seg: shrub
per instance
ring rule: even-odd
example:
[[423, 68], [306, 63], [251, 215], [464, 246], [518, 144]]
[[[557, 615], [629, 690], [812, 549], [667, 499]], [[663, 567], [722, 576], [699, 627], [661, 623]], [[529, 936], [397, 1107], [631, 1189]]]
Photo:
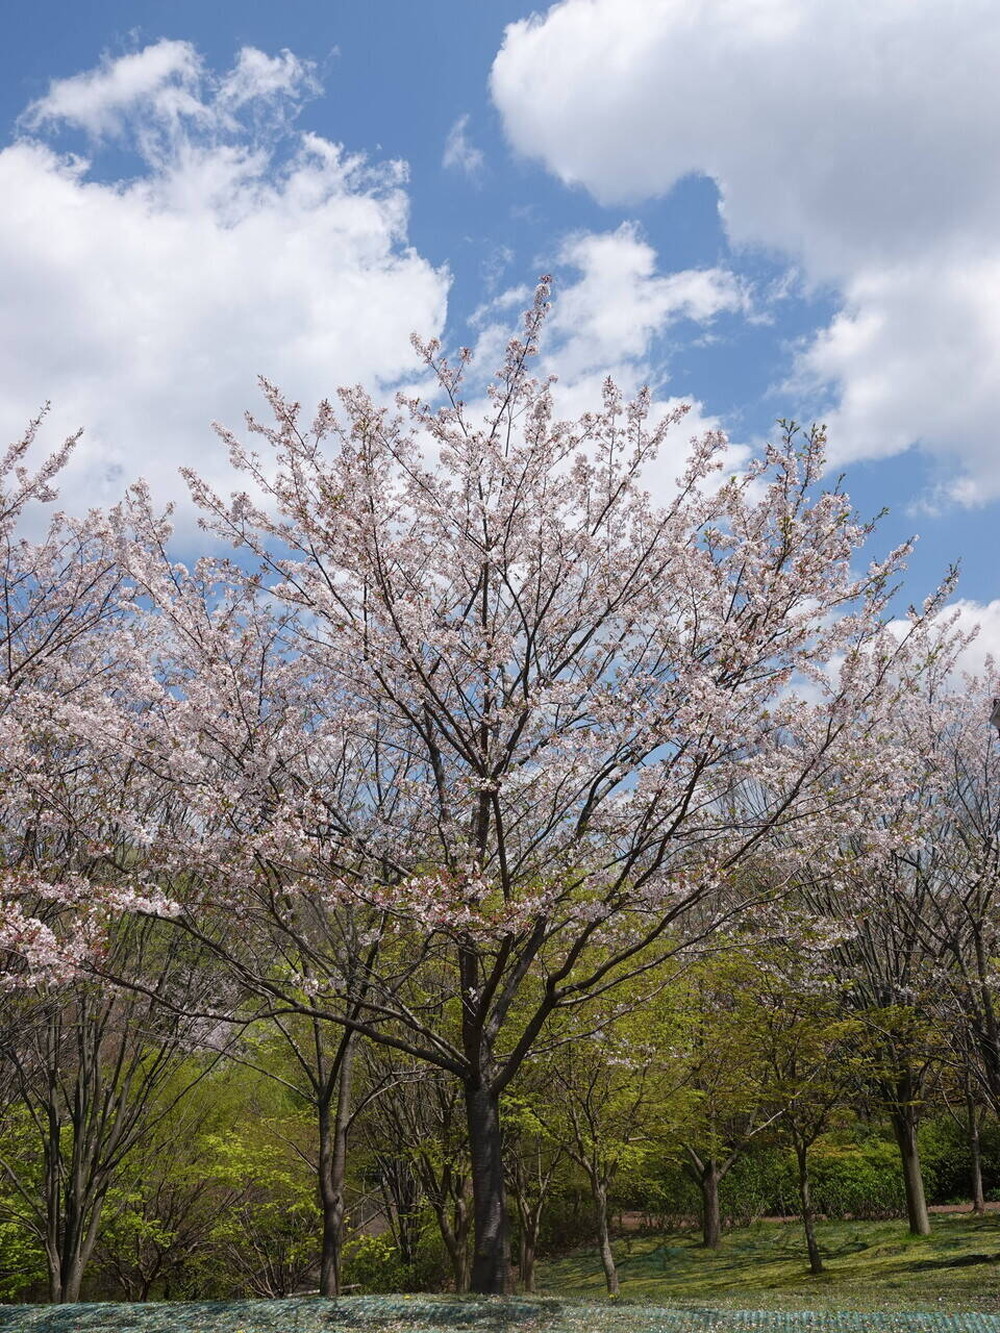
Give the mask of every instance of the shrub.
[[385, 1232], [379, 1235], [356, 1234], [344, 1245], [342, 1264], [342, 1286], [353, 1293], [372, 1294], [443, 1290], [450, 1282], [451, 1272], [443, 1244], [430, 1226], [423, 1230], [412, 1263], [404, 1262], [390, 1234]]
[[810, 1172], [812, 1181], [814, 1205], [817, 1211], [834, 1218], [852, 1217], [865, 1220], [887, 1219], [905, 1214], [905, 1194], [898, 1150], [894, 1143], [871, 1138], [860, 1143], [821, 1141], [816, 1144], [810, 1156]]

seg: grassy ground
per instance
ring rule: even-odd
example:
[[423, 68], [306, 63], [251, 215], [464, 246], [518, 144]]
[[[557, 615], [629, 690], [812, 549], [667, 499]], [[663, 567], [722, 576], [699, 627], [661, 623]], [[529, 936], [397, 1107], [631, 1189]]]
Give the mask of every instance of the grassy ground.
[[[801, 1226], [793, 1223], [761, 1223], [725, 1235], [721, 1250], [713, 1254], [701, 1247], [697, 1235], [635, 1236], [616, 1243], [623, 1299], [664, 1306], [692, 1306], [731, 1309], [842, 1311], [975, 1311], [1000, 1315], [1000, 1215], [978, 1219], [962, 1213], [934, 1217], [931, 1237], [909, 1237], [903, 1222], [828, 1222], [819, 1224], [818, 1236], [827, 1272], [814, 1278], [806, 1269]], [[605, 1288], [595, 1252], [585, 1251], [540, 1266], [539, 1287], [552, 1294], [593, 1301]]]
[[768, 1222], [728, 1234], [719, 1253], [706, 1252], [692, 1235], [633, 1236], [618, 1243], [623, 1299], [608, 1303], [595, 1253], [587, 1250], [541, 1266], [539, 1277], [547, 1295], [502, 1301], [416, 1296], [347, 1297], [337, 1302], [308, 1298], [268, 1302], [0, 1307], [0, 1333], [706, 1333], [944, 1333], [1000, 1333], [1000, 1214], [981, 1220], [964, 1215], [937, 1218], [930, 1238], [909, 1238], [902, 1223], [825, 1223], [819, 1233], [829, 1271], [815, 1279], [805, 1271], [798, 1226]]

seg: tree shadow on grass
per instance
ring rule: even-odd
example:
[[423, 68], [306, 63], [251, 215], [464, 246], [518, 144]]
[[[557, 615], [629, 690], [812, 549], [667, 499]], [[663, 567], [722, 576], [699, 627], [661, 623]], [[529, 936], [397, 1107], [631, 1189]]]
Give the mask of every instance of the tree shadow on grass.
[[910, 1270], [933, 1270], [964, 1267], [982, 1264], [1000, 1265], [1000, 1253], [992, 1254], [981, 1254], [975, 1253], [956, 1256], [951, 1258], [931, 1259], [912, 1261], [907, 1265]]

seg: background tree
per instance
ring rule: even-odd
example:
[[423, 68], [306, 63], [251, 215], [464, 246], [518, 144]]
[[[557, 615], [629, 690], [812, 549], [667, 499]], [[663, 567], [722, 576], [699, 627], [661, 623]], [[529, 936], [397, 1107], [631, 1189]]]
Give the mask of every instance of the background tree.
[[[432, 1211], [450, 1264], [456, 1292], [468, 1292], [470, 1277], [472, 1212], [471, 1205], [471, 1180], [466, 1123], [459, 1084], [435, 1068], [403, 1058], [389, 1048], [371, 1043], [365, 1048], [373, 1094], [366, 1115], [365, 1132], [379, 1156], [403, 1157], [407, 1160], [422, 1203]], [[408, 1262], [413, 1262], [413, 1244]]]
[[657, 1044], [652, 995], [636, 998], [624, 1013], [570, 1034], [562, 1023], [560, 1034], [563, 1041], [548, 1064], [549, 1096], [535, 1105], [535, 1113], [551, 1140], [559, 1145], [586, 1178], [592, 1202], [596, 1241], [609, 1296], [619, 1294], [619, 1280], [611, 1242], [610, 1209], [612, 1191], [625, 1175], [637, 1176], [656, 1142], [672, 1134], [671, 1097], [678, 1092], [663, 1061], [662, 1043]]
[[781, 1113], [777, 1125], [791, 1145], [795, 1158], [797, 1187], [810, 1271], [819, 1275], [824, 1269], [817, 1239], [808, 1153], [848, 1104], [864, 1066], [865, 1026], [855, 1017], [845, 1014], [837, 996], [818, 986], [815, 975], [810, 976], [799, 953], [795, 958], [767, 958], [752, 992], [760, 1011], [759, 1034], [762, 1059], [769, 1073], [770, 1094]]
[[565, 1146], [548, 1135], [536, 1105], [551, 1090], [546, 1063], [535, 1056], [522, 1070], [514, 1091], [506, 1100], [504, 1124], [504, 1152], [508, 1189], [517, 1213], [518, 1235], [518, 1279], [521, 1292], [532, 1293], [535, 1289], [535, 1268], [546, 1209], [558, 1184], [560, 1169], [565, 1161]]
[[[59, 1303], [78, 1301], [83, 1276], [97, 1240], [104, 1205], [129, 1156], [219, 1057], [205, 1046], [205, 1035], [198, 1020], [179, 1016], [176, 1000], [181, 994], [196, 1007], [198, 996], [212, 981], [181, 936], [164, 930], [161, 922], [135, 920], [116, 929], [111, 947], [145, 991], [111, 989], [80, 977], [66, 988], [19, 995], [20, 1032], [18, 1042], [2, 1052], [12, 1069], [23, 1126], [18, 1155], [0, 1150], [0, 1165], [18, 1201], [17, 1218], [45, 1250], [51, 1300]], [[168, 1007], [157, 1002], [157, 991], [176, 1002]], [[161, 1095], [169, 1083], [170, 1099]]]
[[757, 977], [757, 963], [752, 952], [752, 939], [746, 938], [743, 949], [730, 948], [704, 959], [686, 975], [680, 1035], [680, 1073], [690, 1097], [687, 1113], [679, 1131], [683, 1167], [699, 1191], [703, 1244], [709, 1249], [719, 1249], [722, 1237], [721, 1185], [750, 1145], [773, 1126], [781, 1111], [775, 1107], [760, 1025], [762, 1017], [752, 984]]

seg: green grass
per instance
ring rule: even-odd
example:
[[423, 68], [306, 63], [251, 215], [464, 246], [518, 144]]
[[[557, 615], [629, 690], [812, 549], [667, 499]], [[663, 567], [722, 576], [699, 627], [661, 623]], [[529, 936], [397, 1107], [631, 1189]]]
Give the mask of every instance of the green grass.
[[583, 1251], [540, 1266], [539, 1278], [547, 1294], [504, 1301], [442, 1296], [370, 1296], [328, 1301], [312, 1298], [266, 1301], [15, 1307], [0, 1305], [0, 1333], [706, 1333], [953, 1333], [1000, 1333], [1000, 1214], [984, 1219], [953, 1215], [935, 1218], [932, 1237], [909, 1238], [902, 1223], [824, 1223], [818, 1233], [829, 1271], [817, 1278], [806, 1273], [800, 1229], [792, 1224], [763, 1223], [727, 1234], [719, 1253], [705, 1252], [694, 1235], [632, 1236], [616, 1245], [622, 1281], [622, 1299], [608, 1302], [595, 1252]]
[[[818, 1225], [818, 1237], [827, 1271], [818, 1277], [807, 1272], [801, 1226], [793, 1223], [761, 1223], [726, 1234], [719, 1252], [706, 1251], [695, 1234], [634, 1236], [615, 1243], [623, 1299], [655, 1305], [728, 1309], [843, 1311], [972, 1311], [1000, 1314], [1000, 1214], [981, 1219], [963, 1214], [936, 1215], [931, 1237], [910, 1237], [903, 1222], [825, 1222]], [[592, 1301], [605, 1290], [596, 1252], [586, 1250], [539, 1266], [538, 1287], [550, 1294]]]

